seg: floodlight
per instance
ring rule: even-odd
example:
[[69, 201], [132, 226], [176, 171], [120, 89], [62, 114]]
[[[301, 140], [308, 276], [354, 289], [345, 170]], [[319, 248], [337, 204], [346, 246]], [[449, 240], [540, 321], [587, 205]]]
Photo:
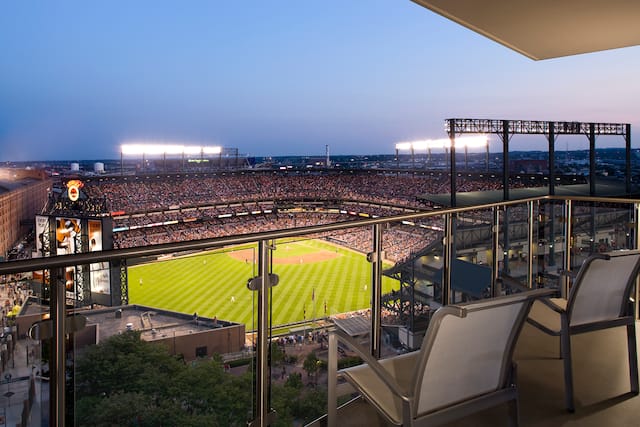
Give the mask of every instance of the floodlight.
[[207, 146], [203, 147], [203, 152], [206, 154], [220, 154], [222, 150], [222, 148], [218, 146]]
[[184, 150], [184, 146], [180, 145], [167, 145], [165, 146], [164, 147], [164, 153], [171, 155], [175, 155], [182, 154]]
[[121, 153], [127, 155], [135, 155], [142, 154], [144, 151], [144, 145], [138, 144], [124, 144], [122, 145], [121, 146]]
[[222, 147], [216, 146], [189, 146], [178, 144], [162, 144], [140, 143], [121, 144], [121, 153], [125, 155], [180, 155], [185, 154], [189, 155], [206, 154], [218, 154], [222, 152]]
[[414, 141], [412, 144], [412, 148], [416, 150], [424, 150], [428, 148], [429, 146], [429, 140], [417, 140], [419, 141]]
[[488, 137], [485, 135], [476, 135], [474, 136], [467, 136], [461, 137], [456, 139], [456, 147], [460, 146], [465, 147], [474, 148], [481, 147], [485, 147], [488, 143]]
[[395, 145], [396, 150], [407, 150], [411, 149], [412, 143], [410, 142], [400, 142]]
[[202, 147], [200, 146], [183, 146], [183, 150], [184, 154], [191, 154], [189, 155], [201, 154], [202, 152]]
[[442, 149], [450, 147], [450, 140], [448, 139], [444, 139], [440, 138], [442, 139], [430, 140], [428, 142], [428, 147], [431, 148], [437, 148]]
[[160, 155], [164, 153], [165, 153], [165, 146], [159, 145], [146, 145], [144, 149], [144, 154], [153, 155]]
[[[400, 142], [395, 145], [396, 150], [409, 150], [414, 149], [414, 150], [437, 149], [447, 149], [451, 147], [451, 140], [448, 138], [442, 138], [438, 139], [418, 140], [410, 142]], [[473, 136], [465, 136], [454, 139], [456, 148], [463, 148], [465, 147], [470, 148], [485, 147], [488, 143], [488, 137], [485, 135], [477, 135]]]

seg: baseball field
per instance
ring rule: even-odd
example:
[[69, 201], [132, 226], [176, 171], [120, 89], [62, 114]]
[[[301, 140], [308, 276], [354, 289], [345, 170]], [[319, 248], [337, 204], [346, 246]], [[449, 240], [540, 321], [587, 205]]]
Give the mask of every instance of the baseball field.
[[[257, 304], [257, 294], [247, 289], [247, 280], [257, 275], [256, 246], [244, 246], [206, 252], [128, 267], [129, 302], [152, 307], [243, 323], [250, 329], [255, 328], [255, 315]], [[273, 288], [272, 301], [273, 325], [281, 325], [370, 307], [371, 264], [367, 262], [363, 254], [317, 239], [277, 242], [273, 257], [273, 272], [279, 276], [279, 284]], [[383, 276], [383, 293], [399, 287], [399, 282]]]

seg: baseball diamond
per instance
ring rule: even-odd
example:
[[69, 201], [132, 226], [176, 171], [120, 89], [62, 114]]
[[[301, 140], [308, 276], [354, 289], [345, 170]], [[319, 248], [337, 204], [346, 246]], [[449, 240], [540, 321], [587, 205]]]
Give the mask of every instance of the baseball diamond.
[[[247, 289], [247, 281], [258, 273], [255, 262], [256, 246], [245, 246], [237, 247], [186, 256], [129, 267], [129, 303], [137, 304], [186, 313], [197, 313], [202, 316], [228, 320], [246, 324], [248, 329], [255, 329], [256, 294]], [[319, 239], [310, 239], [282, 242], [277, 242], [273, 257], [273, 272], [280, 276], [279, 284], [273, 288], [273, 325], [279, 325], [368, 308], [370, 304], [370, 285], [371, 268], [363, 254]], [[383, 293], [399, 288], [399, 283], [391, 278], [383, 277]]]

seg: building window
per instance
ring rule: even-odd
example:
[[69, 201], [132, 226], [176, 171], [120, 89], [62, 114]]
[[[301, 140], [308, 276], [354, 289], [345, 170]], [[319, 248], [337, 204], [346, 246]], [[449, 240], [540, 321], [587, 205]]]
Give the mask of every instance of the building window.
[[208, 356], [207, 355], [207, 348], [206, 346], [202, 346], [200, 347], [196, 347], [195, 354], [196, 352], [196, 357], [200, 358]]

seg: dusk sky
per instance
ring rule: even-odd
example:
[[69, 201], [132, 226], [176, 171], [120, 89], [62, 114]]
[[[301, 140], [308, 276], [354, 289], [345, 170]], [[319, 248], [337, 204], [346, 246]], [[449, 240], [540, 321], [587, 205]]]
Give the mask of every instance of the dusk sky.
[[[2, 3], [0, 28], [0, 161], [118, 159], [120, 143], [136, 140], [235, 147], [249, 155], [322, 155], [328, 143], [333, 154], [392, 154], [397, 141], [445, 137], [442, 120], [453, 117], [608, 122], [632, 123], [633, 148], [640, 147], [640, 92], [640, 47], [635, 47], [535, 62], [407, 0], [247, 1], [60, 1], [38, 2], [11, 0]], [[545, 148], [545, 137], [514, 141], [514, 149]], [[566, 137], [558, 143], [587, 148], [585, 137]], [[623, 147], [623, 139], [612, 142]]]

